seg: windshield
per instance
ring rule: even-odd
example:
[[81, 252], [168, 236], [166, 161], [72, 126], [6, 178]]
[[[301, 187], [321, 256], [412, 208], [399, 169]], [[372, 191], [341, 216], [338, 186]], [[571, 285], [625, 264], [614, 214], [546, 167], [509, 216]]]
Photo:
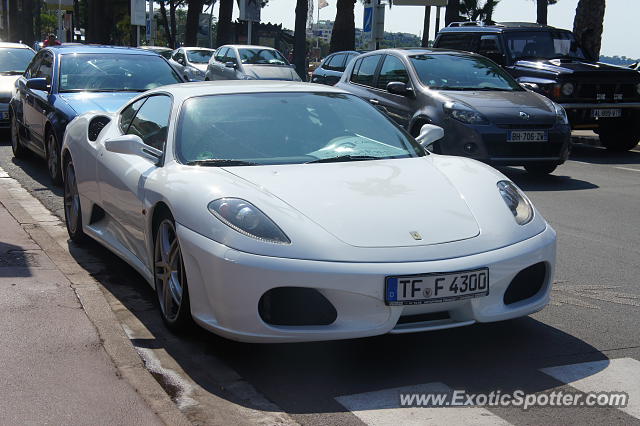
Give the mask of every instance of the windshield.
[[187, 57], [189, 62], [194, 63], [203, 64], [208, 62], [214, 52], [211, 50], [186, 50]]
[[29, 64], [35, 54], [32, 50], [24, 48], [0, 48], [0, 73], [22, 74]]
[[486, 90], [519, 91], [523, 90], [516, 81], [498, 66], [486, 58], [475, 56], [467, 56], [448, 54], [422, 54], [409, 57], [422, 83], [432, 89], [451, 90]]
[[241, 62], [248, 65], [289, 65], [288, 61], [276, 50], [272, 49], [246, 48], [239, 49], [239, 51]]
[[171, 66], [163, 59], [154, 55], [126, 54], [64, 54], [61, 58], [59, 85], [59, 92], [80, 91], [145, 91], [159, 86], [182, 82]]
[[559, 59], [563, 58], [583, 60], [587, 59], [587, 57], [582, 49], [577, 43], [572, 33], [567, 31], [529, 31], [519, 32], [508, 32], [504, 34], [506, 44], [508, 53], [512, 61], [523, 59]]
[[421, 146], [376, 109], [354, 95], [329, 93], [252, 93], [248, 94], [212, 95], [190, 98], [184, 102], [177, 134], [176, 153], [178, 159], [185, 164], [205, 164], [209, 159], [209, 165], [244, 165], [297, 164], [315, 162], [373, 160], [377, 159], [414, 157], [426, 155]]

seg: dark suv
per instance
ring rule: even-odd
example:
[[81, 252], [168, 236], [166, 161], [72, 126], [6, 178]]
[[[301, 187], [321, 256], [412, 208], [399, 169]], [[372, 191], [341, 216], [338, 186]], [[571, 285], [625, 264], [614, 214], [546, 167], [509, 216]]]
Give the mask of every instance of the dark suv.
[[640, 74], [630, 69], [597, 62], [579, 46], [572, 32], [547, 26], [527, 23], [499, 23], [488, 25], [473, 23], [453, 23], [439, 32], [434, 47], [470, 51], [486, 56], [501, 65], [522, 84], [545, 95], [565, 108], [573, 129], [592, 129], [599, 134], [601, 142], [607, 148], [618, 151], [629, 150], [636, 146], [640, 138]]

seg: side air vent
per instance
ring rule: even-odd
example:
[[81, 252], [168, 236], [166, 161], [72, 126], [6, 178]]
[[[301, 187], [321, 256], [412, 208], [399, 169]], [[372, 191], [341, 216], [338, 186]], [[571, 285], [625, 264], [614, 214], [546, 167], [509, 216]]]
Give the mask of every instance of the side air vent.
[[97, 116], [92, 119], [89, 124], [88, 129], [88, 137], [90, 141], [96, 141], [100, 133], [105, 126], [110, 122], [110, 118], [103, 116]]

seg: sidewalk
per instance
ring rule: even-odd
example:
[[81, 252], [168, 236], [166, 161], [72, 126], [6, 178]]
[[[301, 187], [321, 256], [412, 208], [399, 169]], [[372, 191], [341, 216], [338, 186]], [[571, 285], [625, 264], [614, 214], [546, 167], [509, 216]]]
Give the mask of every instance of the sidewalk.
[[2, 342], [0, 346], [0, 424], [101, 424], [118, 425], [187, 424], [186, 420], [152, 376], [148, 373], [109, 307], [97, 283], [74, 260], [68, 252], [63, 225], [38, 202], [0, 169], [0, 338]]

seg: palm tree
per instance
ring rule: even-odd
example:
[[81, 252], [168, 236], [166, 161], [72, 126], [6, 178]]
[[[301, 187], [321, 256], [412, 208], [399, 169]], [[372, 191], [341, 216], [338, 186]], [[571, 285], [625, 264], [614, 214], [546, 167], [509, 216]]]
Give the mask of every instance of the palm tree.
[[462, 20], [460, 16], [460, 0], [448, 0], [445, 13], [445, 26], [448, 26], [450, 23], [460, 21]]
[[429, 6], [425, 6], [425, 11], [423, 23], [423, 32], [421, 44], [421, 47], [428, 47], [430, 26], [431, 6], [427, 5]]
[[204, 0], [187, 0], [188, 7], [186, 20], [185, 33], [185, 46], [197, 46], [197, 38], [199, 23], [199, 17], [203, 7]]
[[234, 0], [220, 0], [218, 21], [217, 28], [217, 37], [216, 42], [218, 46], [231, 43], [232, 41], [232, 25], [231, 18], [232, 20], [233, 6]]
[[477, 21], [492, 22], [492, 16], [495, 9], [500, 0], [486, 0], [482, 6], [480, 5], [479, 0], [463, 0], [460, 4], [460, 14], [464, 17], [471, 21]]
[[587, 52], [594, 60], [598, 60], [600, 53], [603, 24], [605, 9], [605, 0], [579, 0], [574, 21], [573, 31], [578, 41]]
[[558, 0], [536, 0], [537, 6], [537, 18], [536, 23], [543, 25], [547, 25], [548, 6], [551, 5], [556, 4]]
[[337, 11], [332, 32], [329, 51], [332, 52], [347, 50], [353, 50], [355, 47], [355, 27], [354, 8], [356, 0], [337, 0]]
[[306, 68], [306, 32], [309, 2], [309, 0], [297, 0], [296, 4], [295, 13], [294, 45], [294, 65], [299, 76], [305, 81], [307, 73]]

